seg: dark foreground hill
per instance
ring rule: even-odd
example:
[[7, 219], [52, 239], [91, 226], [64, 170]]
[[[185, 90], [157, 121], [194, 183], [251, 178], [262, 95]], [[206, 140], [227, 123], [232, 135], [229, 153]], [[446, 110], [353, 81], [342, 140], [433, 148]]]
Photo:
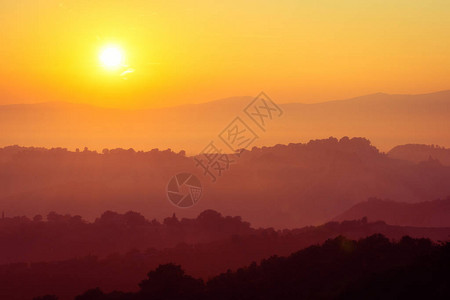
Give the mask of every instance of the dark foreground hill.
[[450, 227], [450, 198], [445, 199], [415, 203], [393, 202], [395, 201], [375, 199], [373, 198], [367, 201], [357, 204], [348, 210], [334, 218], [335, 221], [351, 220], [366, 217], [372, 221], [382, 220], [389, 224], [406, 226], [427, 227]]
[[132, 292], [138, 291], [136, 283], [144, 277], [147, 272], [161, 264], [172, 263], [180, 264], [191, 275], [206, 280], [230, 269], [235, 270], [254, 261], [258, 261], [274, 255], [285, 256], [309, 246], [322, 243], [328, 239], [343, 235], [349, 238], [357, 239], [380, 233], [393, 240], [399, 240], [406, 235], [416, 238], [429, 238], [434, 241], [445, 241], [450, 239], [450, 228], [421, 228], [394, 226], [381, 222], [368, 222], [364, 219], [360, 220], [327, 223], [321, 226], [288, 230], [260, 229], [252, 228], [238, 217], [223, 217], [215, 211], [205, 211], [197, 219], [166, 218], [163, 224], [153, 221], [149, 222], [136, 213], [120, 215], [109, 212], [105, 214], [94, 223], [81, 223], [75, 217], [51, 215], [51, 222], [17, 220], [6, 228], [2, 228], [1, 240], [6, 242], [0, 248], [2, 259], [13, 259], [19, 263], [0, 265], [0, 299], [11, 299], [24, 300], [36, 295], [56, 294], [63, 300], [68, 300], [87, 289], [99, 287], [106, 292], [117, 290]]
[[391, 242], [383, 235], [374, 235], [358, 241], [351, 240], [341, 237], [329, 240], [320, 246], [312, 246], [286, 257], [273, 257], [263, 260], [259, 264], [253, 263], [236, 271], [228, 271], [205, 282], [185, 274], [181, 267], [173, 264], [165, 264], [148, 273], [147, 278], [139, 283], [139, 291], [132, 293], [114, 292], [105, 294], [99, 289], [92, 289], [74, 299], [79, 300], [100, 300], [187, 299], [212, 299], [216, 300], [241, 299], [364, 299], [448, 299], [450, 295], [450, 243], [437, 245], [426, 239], [413, 239], [405, 236], [398, 242]]

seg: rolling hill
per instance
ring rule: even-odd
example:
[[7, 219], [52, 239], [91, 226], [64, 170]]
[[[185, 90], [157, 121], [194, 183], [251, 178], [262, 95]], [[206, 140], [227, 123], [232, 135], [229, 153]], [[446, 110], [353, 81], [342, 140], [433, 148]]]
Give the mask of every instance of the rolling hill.
[[396, 202], [387, 200], [373, 199], [357, 204], [335, 218], [336, 221], [359, 219], [365, 217], [372, 221], [382, 220], [392, 225], [430, 227], [450, 227], [450, 198], [445, 199], [415, 203]]

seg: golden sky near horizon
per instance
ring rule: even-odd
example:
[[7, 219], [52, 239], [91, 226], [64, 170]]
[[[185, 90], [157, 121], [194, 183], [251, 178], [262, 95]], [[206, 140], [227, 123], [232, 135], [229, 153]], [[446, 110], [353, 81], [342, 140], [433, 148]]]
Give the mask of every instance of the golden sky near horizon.
[[[7, 0], [0, 2], [0, 80], [0, 104], [43, 102], [56, 100], [90, 103], [96, 105], [127, 108], [154, 107], [203, 102], [233, 96], [256, 96], [262, 89], [279, 102], [314, 102], [339, 99], [377, 92], [398, 93], [420, 93], [449, 89], [450, 65], [450, 0], [364, 0], [340, 0], [221, 1], [203, 0], [194, 1], [102, 0]], [[109, 45], [114, 45], [123, 51], [124, 61], [120, 68], [112, 70], [102, 66], [99, 57], [101, 49]]]

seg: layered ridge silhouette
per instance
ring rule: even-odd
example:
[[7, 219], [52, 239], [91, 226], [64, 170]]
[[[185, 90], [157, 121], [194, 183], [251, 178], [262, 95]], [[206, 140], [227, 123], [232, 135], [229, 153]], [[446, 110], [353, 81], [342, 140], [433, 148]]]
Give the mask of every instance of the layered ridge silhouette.
[[[124, 212], [132, 210], [141, 212], [145, 216], [161, 219], [175, 212], [181, 217], [194, 217], [206, 209], [214, 209], [228, 215], [239, 215], [256, 226], [284, 228], [321, 224], [331, 219], [355, 205], [372, 197], [394, 200], [400, 202], [413, 203], [445, 198], [450, 195], [450, 168], [434, 160], [417, 163], [392, 158], [378, 150], [366, 138], [345, 138], [339, 140], [335, 138], [311, 141], [305, 144], [294, 144], [257, 148], [247, 151], [214, 183], [204, 174], [203, 169], [196, 167], [193, 158], [170, 150], [160, 151], [156, 149], [147, 152], [119, 149], [104, 150], [102, 154], [88, 150], [73, 152], [58, 148], [53, 149], [10, 147], [0, 149], [0, 203], [7, 216], [28, 215], [31, 219], [35, 214], [47, 215], [51, 210], [63, 214], [81, 215], [91, 221], [106, 210]], [[193, 208], [181, 210], [173, 206], [167, 198], [165, 189], [171, 177], [182, 172], [194, 173], [200, 180], [203, 188], [202, 197]]]
[[[163, 264], [148, 273], [146, 278], [139, 283], [139, 289], [135, 292], [114, 291], [105, 293], [99, 288], [93, 288], [76, 297], [75, 300], [190, 299], [339, 299], [447, 299], [450, 295], [448, 267], [450, 267], [450, 247], [449, 243], [435, 244], [427, 239], [413, 239], [406, 236], [397, 242], [392, 242], [382, 235], [374, 235], [357, 241], [348, 239], [342, 236], [328, 240], [319, 246], [312, 246], [286, 257], [271, 257], [258, 263], [254, 262], [238, 270], [225, 272], [206, 281], [196, 278], [185, 272], [181, 266], [174, 264]], [[107, 282], [112, 280], [103, 277]]]
[[[31, 220], [25, 217], [4, 218], [0, 220], [0, 238], [3, 242], [0, 251], [0, 264], [10, 263], [49, 261], [60, 260], [91, 255], [104, 257], [112, 253], [124, 253], [133, 249], [140, 250], [153, 249], [158, 251], [182, 245], [240, 242], [234, 239], [239, 236], [245, 236], [250, 240], [250, 244], [266, 239], [273, 240], [275, 246], [279, 242], [280, 251], [286, 246], [288, 250], [283, 254], [288, 254], [295, 249], [309, 245], [340, 234], [355, 238], [363, 237], [370, 234], [381, 232], [391, 238], [399, 238], [404, 235], [409, 235], [415, 237], [425, 237], [435, 240], [446, 240], [450, 233], [450, 227], [434, 228], [389, 225], [382, 221], [371, 222], [365, 217], [357, 220], [338, 222], [329, 222], [321, 226], [292, 229], [255, 228], [239, 217], [225, 217], [213, 210], [208, 210], [201, 213], [195, 218], [179, 218], [174, 215], [166, 218], [161, 222], [154, 219], [150, 221], [137, 212], [128, 212], [124, 214], [109, 211], [104, 213], [93, 222], [88, 222], [79, 216], [62, 215], [52, 212], [45, 219], [38, 215]], [[275, 249], [268, 244], [262, 243], [266, 246], [256, 252], [267, 253]], [[284, 245], [283, 239], [292, 243]], [[209, 273], [201, 273], [202, 277]], [[282, 238], [277, 241], [277, 237]]]
[[[107, 211], [93, 223], [86, 222], [80, 216], [66, 216], [50, 213], [45, 220], [37, 216], [32, 220], [17, 217], [0, 220], [0, 238], [3, 242], [0, 251], [1, 262], [0, 269], [0, 298], [5, 299], [30, 299], [34, 295], [56, 294], [62, 299], [72, 299], [77, 294], [94, 287], [99, 287], [106, 292], [117, 290], [130, 292], [137, 291], [137, 282], [143, 278], [148, 270], [156, 268], [159, 264], [172, 263], [181, 264], [189, 274], [206, 280], [230, 269], [235, 270], [254, 261], [258, 261], [274, 255], [285, 256], [304, 248], [341, 235], [354, 239], [364, 238], [380, 232], [390, 239], [399, 240], [406, 235], [416, 238], [429, 238], [434, 242], [449, 240], [450, 228], [428, 228], [393, 226], [382, 222], [368, 222], [366, 218], [359, 220], [327, 223], [321, 226], [279, 230], [271, 228], [253, 228], [239, 217], [225, 217], [217, 212], [209, 210], [202, 212], [196, 219], [179, 219], [175, 216], [165, 218], [162, 224], [156, 220], [146, 220], [140, 213], [130, 212], [122, 214]], [[27, 289], [19, 288], [27, 285]]]

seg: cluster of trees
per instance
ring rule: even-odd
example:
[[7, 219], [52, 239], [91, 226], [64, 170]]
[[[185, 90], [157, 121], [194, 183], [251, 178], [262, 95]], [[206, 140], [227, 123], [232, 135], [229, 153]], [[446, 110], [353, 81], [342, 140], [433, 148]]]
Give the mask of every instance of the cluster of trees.
[[[205, 281], [187, 275], [179, 265], [171, 264], [164, 264], [149, 272], [146, 278], [139, 283], [139, 290], [135, 292], [116, 292], [105, 293], [99, 288], [91, 289], [76, 297], [75, 300], [182, 300], [186, 300], [270, 299], [448, 299], [450, 295], [450, 243], [435, 244], [427, 239], [415, 239], [405, 236], [398, 242], [392, 242], [382, 235], [374, 235], [357, 241], [348, 239], [341, 236], [328, 240], [322, 246], [312, 246], [286, 257], [272, 257], [236, 270], [224, 273]], [[44, 300], [57, 299], [56, 296], [47, 295], [34, 300]]]
[[[55, 155], [57, 156], [70, 155], [74, 156], [77, 155], [81, 155], [96, 154], [100, 155], [100, 153], [95, 150], [89, 150], [86, 146], [82, 151], [78, 148], [73, 151], [71, 151], [66, 148], [59, 147], [53, 148], [48, 149], [43, 147], [24, 147], [16, 145], [0, 148], [0, 156], [5, 157], [15, 157], [26, 156], [24, 157], [35, 155], [45, 156], [47, 155], [51, 156]], [[111, 149], [106, 148], [101, 151], [101, 154], [122, 155], [135, 155], [148, 156], [161, 154], [174, 155], [178, 155], [185, 156], [186, 152], [182, 149], [180, 152], [176, 153], [170, 149], [162, 150], [155, 148], [149, 151], [136, 151], [132, 148], [126, 149], [121, 148], [117, 148]]]

